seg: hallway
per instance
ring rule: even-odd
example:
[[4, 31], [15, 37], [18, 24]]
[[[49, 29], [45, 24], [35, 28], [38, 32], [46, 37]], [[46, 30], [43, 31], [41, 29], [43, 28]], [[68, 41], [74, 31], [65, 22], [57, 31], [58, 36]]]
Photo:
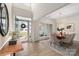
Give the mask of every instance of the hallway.
[[[29, 42], [30, 43], [27, 42], [22, 44], [24, 49], [24, 50], [16, 54], [16, 56], [62, 56], [60, 54], [53, 50], [52, 50], [46, 46], [45, 46], [44, 42], [46, 42], [46, 40], [42, 41], [33, 43]], [[47, 42], [47, 44], [48, 44], [48, 43]]]

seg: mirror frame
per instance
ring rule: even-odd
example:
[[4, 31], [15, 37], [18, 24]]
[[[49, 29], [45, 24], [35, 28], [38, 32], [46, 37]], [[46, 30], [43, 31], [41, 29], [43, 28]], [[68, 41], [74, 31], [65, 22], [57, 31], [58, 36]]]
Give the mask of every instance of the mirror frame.
[[5, 3], [0, 3], [0, 15], [1, 13], [0, 17], [2, 17], [2, 12], [1, 5], [4, 4], [4, 6], [6, 14], [7, 26], [7, 32], [5, 32], [5, 30], [3, 28], [2, 18], [0, 18], [0, 32], [2, 36], [6, 36], [8, 32], [9, 28], [9, 16], [7, 7]]

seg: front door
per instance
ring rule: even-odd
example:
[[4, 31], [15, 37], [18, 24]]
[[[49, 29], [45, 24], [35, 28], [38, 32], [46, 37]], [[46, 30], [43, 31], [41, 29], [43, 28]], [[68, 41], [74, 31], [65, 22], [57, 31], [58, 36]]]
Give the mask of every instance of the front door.
[[30, 39], [31, 35], [30, 36], [31, 32], [31, 21], [27, 20], [29, 19], [24, 19], [16, 17], [15, 18], [15, 31], [18, 32], [18, 36], [20, 39], [20, 41], [28, 41]]

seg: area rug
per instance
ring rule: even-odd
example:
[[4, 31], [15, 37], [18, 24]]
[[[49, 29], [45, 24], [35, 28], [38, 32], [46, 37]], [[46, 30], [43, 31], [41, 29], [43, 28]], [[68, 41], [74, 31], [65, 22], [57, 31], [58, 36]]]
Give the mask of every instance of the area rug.
[[42, 44], [43, 44], [49, 48], [53, 50], [54, 50], [59, 53], [63, 56], [75, 56], [76, 54], [76, 48], [72, 47], [67, 48], [59, 45], [53, 44], [51, 44], [51, 46], [49, 41], [45, 42], [42, 42]]

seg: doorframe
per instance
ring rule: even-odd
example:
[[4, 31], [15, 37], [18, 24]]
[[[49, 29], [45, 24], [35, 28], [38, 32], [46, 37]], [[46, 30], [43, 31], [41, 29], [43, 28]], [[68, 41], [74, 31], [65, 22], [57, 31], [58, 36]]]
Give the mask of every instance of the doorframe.
[[[30, 35], [29, 32], [30, 32], [29, 28], [30, 30], [29, 23], [30, 21], [32, 24], [32, 21], [24, 19], [18, 19], [16, 16], [15, 18], [15, 23], [16, 25], [16, 21], [24, 21], [28, 23], [28, 31], [27, 29], [28, 35], [28, 40], [29, 42]], [[16, 29], [15, 28], [15, 30], [16, 30]]]

